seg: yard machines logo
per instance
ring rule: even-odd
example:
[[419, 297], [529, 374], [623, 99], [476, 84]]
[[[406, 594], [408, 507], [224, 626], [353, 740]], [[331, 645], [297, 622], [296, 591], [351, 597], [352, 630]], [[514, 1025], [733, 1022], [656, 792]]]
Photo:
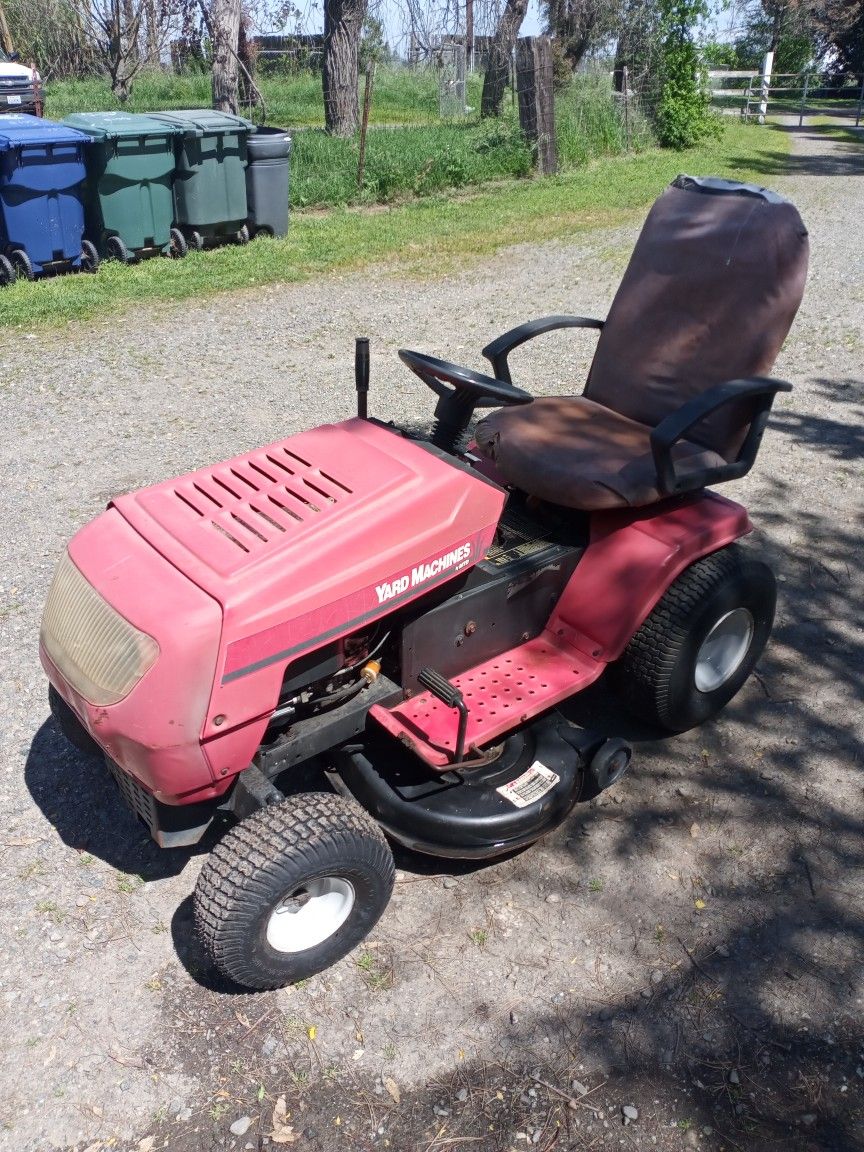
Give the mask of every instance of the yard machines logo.
[[421, 586], [433, 580], [441, 574], [451, 570], [455, 573], [463, 569], [470, 563], [472, 552], [472, 543], [466, 543], [432, 560], [412, 568], [410, 572], [397, 577], [391, 581], [375, 586], [379, 605], [386, 603], [404, 594], [410, 590]]

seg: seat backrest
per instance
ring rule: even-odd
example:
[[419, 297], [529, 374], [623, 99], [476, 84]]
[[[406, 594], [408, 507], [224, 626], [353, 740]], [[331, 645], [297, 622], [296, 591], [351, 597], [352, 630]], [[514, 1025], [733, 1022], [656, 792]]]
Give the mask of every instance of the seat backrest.
[[[754, 186], [722, 180], [679, 176], [654, 204], [646, 220], [600, 336], [584, 395], [641, 423], [654, 426], [687, 401], [713, 385], [735, 378], [769, 374], [803, 296], [808, 260], [808, 235], [796, 207], [780, 195]], [[751, 403], [729, 404], [687, 435], [729, 459], [737, 453], [751, 420]]]

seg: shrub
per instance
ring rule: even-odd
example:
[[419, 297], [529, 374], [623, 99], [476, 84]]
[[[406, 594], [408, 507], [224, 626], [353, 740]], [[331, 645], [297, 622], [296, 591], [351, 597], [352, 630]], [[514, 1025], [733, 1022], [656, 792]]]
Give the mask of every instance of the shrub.
[[692, 147], [701, 141], [722, 134], [722, 121], [710, 111], [710, 98], [704, 66], [692, 37], [692, 29], [698, 19], [707, 15], [705, 0], [661, 0], [663, 39], [661, 62], [661, 92], [656, 114], [656, 123], [659, 140], [666, 147], [681, 149]]

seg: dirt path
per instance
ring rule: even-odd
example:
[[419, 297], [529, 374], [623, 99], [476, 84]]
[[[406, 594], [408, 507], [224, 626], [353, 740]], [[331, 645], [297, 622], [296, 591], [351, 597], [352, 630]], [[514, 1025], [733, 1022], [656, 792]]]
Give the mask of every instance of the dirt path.
[[[736, 487], [784, 581], [775, 641], [752, 682], [719, 722], [675, 740], [642, 743], [629, 779], [532, 850], [503, 863], [464, 871], [403, 859], [393, 902], [368, 946], [302, 987], [251, 997], [214, 991], [190, 936], [190, 899], [201, 858], [159, 851], [121, 806], [106, 773], [68, 748], [49, 722], [35, 645], [44, 594], [62, 544], [114, 494], [350, 412], [352, 336], [373, 338], [373, 409], [393, 418], [428, 414], [429, 398], [394, 358], [397, 346], [413, 346], [480, 366], [479, 347], [517, 320], [558, 310], [604, 315], [634, 239], [636, 227], [531, 248], [515, 247], [446, 281], [408, 282], [377, 271], [309, 286], [272, 288], [54, 333], [3, 333], [0, 355], [5, 493], [0, 597], [3, 828], [0, 832], [0, 984], [5, 1058], [0, 1065], [0, 1145], [24, 1152], [46, 1149], [256, 1149], [270, 1130], [274, 1104], [284, 1095], [298, 1149], [470, 1150], [597, 1148], [864, 1150], [862, 711], [862, 519], [864, 262], [859, 237], [864, 151], [805, 131], [796, 134], [791, 169], [764, 177], [798, 203], [812, 236], [812, 274], [801, 314], [776, 370], [797, 386], [779, 405], [756, 473]], [[520, 352], [520, 376], [539, 390], [562, 390], [585, 370], [592, 344], [570, 333]], [[624, 1127], [621, 1108], [633, 1105], [639, 1116]], [[591, 703], [593, 722], [604, 709], [599, 692]]]

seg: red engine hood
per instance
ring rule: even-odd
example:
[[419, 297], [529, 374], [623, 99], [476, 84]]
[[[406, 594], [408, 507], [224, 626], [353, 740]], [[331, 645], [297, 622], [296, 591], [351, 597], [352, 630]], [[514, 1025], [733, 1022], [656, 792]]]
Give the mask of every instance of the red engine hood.
[[267, 691], [256, 674], [277, 664], [280, 670], [296, 656], [388, 612], [477, 562], [491, 543], [505, 494], [482, 478], [375, 424], [354, 419], [306, 432], [215, 466], [118, 498], [113, 504], [130, 525], [169, 561], [223, 606], [224, 626], [212, 711], [249, 714], [249, 702], [227, 701], [218, 690], [243, 680], [257, 681], [257, 711], [273, 706], [273, 676], [267, 676]]

